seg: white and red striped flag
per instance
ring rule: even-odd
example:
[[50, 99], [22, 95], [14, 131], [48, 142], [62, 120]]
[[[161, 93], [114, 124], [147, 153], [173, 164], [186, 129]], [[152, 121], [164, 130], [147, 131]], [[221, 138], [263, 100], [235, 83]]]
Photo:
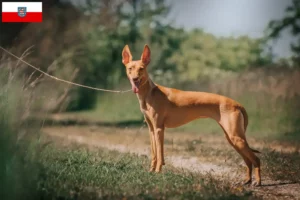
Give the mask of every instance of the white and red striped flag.
[[42, 22], [42, 2], [2, 2], [2, 22]]

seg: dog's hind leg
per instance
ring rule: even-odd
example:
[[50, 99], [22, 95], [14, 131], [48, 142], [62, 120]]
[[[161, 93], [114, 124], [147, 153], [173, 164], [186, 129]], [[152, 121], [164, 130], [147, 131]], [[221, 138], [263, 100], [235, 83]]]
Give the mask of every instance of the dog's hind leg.
[[245, 182], [242, 184], [249, 184], [251, 183], [252, 173], [252, 162], [245, 156], [240, 152], [238, 148], [236, 148], [229, 138], [227, 133], [221, 124], [220, 125], [223, 130], [225, 134], [225, 136], [230, 145], [241, 155], [246, 165], [246, 175]]
[[259, 158], [255, 155], [249, 146], [246, 140], [244, 128], [243, 117], [242, 113], [238, 111], [236, 111], [228, 114], [224, 114], [220, 123], [225, 132], [227, 138], [229, 142], [243, 158], [246, 164], [247, 168], [247, 176], [246, 183], [250, 183], [251, 179], [252, 165], [254, 165], [255, 171], [255, 177], [256, 181], [252, 184], [256, 186], [261, 185], [260, 166], [260, 162]]
[[228, 136], [226, 132], [225, 134], [226, 138], [228, 141], [233, 147], [242, 157], [246, 165], [246, 175], [245, 182], [243, 183], [244, 185], [251, 184], [252, 178], [252, 164], [251, 160], [246, 157], [231, 141]]
[[[258, 186], [261, 185], [260, 166], [260, 162], [259, 158], [255, 155], [249, 147], [246, 141], [242, 138], [238, 136], [232, 136], [232, 135], [228, 137], [232, 142], [234, 146], [242, 156], [248, 159], [254, 165], [255, 171], [255, 177], [256, 181], [254, 182], [253, 183], [254, 186]], [[246, 165], [249, 165], [246, 161]], [[250, 170], [249, 167], [248, 170]]]

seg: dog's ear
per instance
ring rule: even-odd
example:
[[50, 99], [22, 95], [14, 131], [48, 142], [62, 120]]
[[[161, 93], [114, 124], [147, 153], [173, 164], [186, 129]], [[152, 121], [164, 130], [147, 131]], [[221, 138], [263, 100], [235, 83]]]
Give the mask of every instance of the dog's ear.
[[124, 49], [123, 47], [122, 56], [122, 63], [125, 65], [132, 61], [132, 55], [131, 53], [128, 45], [125, 45]]
[[142, 54], [141, 59], [144, 65], [146, 65], [146, 66], [150, 63], [151, 59], [151, 53], [150, 49], [147, 44], [144, 46], [144, 49]]

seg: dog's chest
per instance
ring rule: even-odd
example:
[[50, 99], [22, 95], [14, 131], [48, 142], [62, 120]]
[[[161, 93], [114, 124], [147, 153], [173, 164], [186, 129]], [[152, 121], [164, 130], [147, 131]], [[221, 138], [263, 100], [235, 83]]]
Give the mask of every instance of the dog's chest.
[[151, 104], [145, 101], [142, 101], [141, 99], [140, 104], [140, 108], [141, 112], [149, 118], [153, 118], [155, 116], [156, 112], [155, 107]]

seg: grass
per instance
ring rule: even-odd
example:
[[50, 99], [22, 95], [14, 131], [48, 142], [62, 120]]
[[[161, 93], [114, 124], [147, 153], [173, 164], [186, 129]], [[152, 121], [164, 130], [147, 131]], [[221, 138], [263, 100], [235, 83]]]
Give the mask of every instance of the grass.
[[[299, 183], [300, 177], [300, 156], [299, 152], [283, 152], [273, 151], [267, 148], [263, 148], [259, 150], [263, 153], [256, 155], [261, 159], [262, 169], [262, 175], [263, 179], [270, 179], [274, 181], [286, 181], [290, 183]], [[238, 155], [236, 151], [231, 148], [216, 149], [207, 145], [193, 145], [192, 141], [190, 141], [185, 144], [182, 144], [187, 152], [191, 155], [204, 158], [209, 162], [216, 163], [220, 160], [220, 164], [225, 165], [224, 160], [226, 157], [226, 164], [234, 169], [241, 170], [240, 166], [237, 165], [237, 163], [242, 163], [244, 164], [242, 158]]]
[[[265, 179], [270, 179], [274, 181], [287, 181], [291, 183], [299, 183], [300, 177], [300, 155], [298, 151], [292, 152], [283, 152], [273, 151], [268, 148], [263, 148], [259, 150], [263, 153], [259, 154], [255, 154], [261, 159], [262, 169], [262, 177]], [[181, 144], [186, 146], [185, 151], [189, 152], [191, 156], [194, 152], [195, 156], [204, 158], [208, 161], [214, 163], [220, 162], [220, 164], [225, 165], [224, 160], [226, 157], [226, 164], [234, 169], [241, 170], [240, 166], [237, 165], [237, 163], [242, 163], [244, 164], [242, 159], [238, 153], [232, 148], [228, 148], [218, 149], [211, 147], [207, 145], [195, 145], [191, 146], [191, 141], [186, 144]]]
[[90, 111], [82, 111], [74, 113], [75, 114], [91, 120], [98, 120], [104, 122], [113, 122], [130, 121], [143, 120], [143, 115], [141, 114], [138, 102], [136, 95], [131, 92], [127, 93], [119, 94], [108, 94], [99, 96], [97, 105], [95, 109]]
[[[262, 169], [262, 177], [273, 180], [286, 181], [293, 183], [295, 182], [299, 183], [300, 177], [300, 156], [299, 149], [293, 152], [285, 152], [275, 151], [265, 147], [260, 148], [262, 149], [258, 149], [263, 153], [259, 154], [255, 154], [261, 159]], [[237, 166], [237, 163], [242, 163], [244, 164], [242, 159], [240, 156], [230, 145], [224, 144], [223, 148], [217, 148], [213, 147], [211, 143], [205, 143], [205, 139], [202, 144], [197, 143], [193, 141], [188, 141], [180, 143], [175, 143], [184, 147], [185, 151], [186, 151], [191, 155], [203, 158], [209, 162], [216, 163], [219, 161], [220, 164], [224, 165], [224, 159], [226, 159], [226, 164], [233, 168], [236, 167], [239, 171], [241, 166]]]
[[283, 180], [293, 182], [298, 182], [299, 184], [300, 176], [300, 155], [298, 152], [288, 153], [279, 152], [271, 151], [267, 149], [264, 149], [264, 153], [261, 157], [262, 162], [263, 160], [263, 175], [265, 175], [273, 179], [274, 180]]
[[23, 138], [30, 132], [32, 136], [38, 132], [32, 124], [24, 124], [22, 118], [26, 112], [26, 108], [23, 103], [27, 101], [26, 96], [20, 86], [18, 81], [10, 79], [9, 72], [1, 69], [0, 78], [0, 82], [1, 86], [0, 91], [0, 156], [0, 185], [1, 189], [0, 193], [1, 199], [8, 199], [12, 200], [17, 199], [34, 199], [36, 196], [37, 179], [38, 169], [36, 161], [37, 156], [35, 149], [35, 144], [26, 142]]
[[215, 180], [209, 176], [173, 169], [166, 169], [163, 174], [148, 173], [147, 168], [149, 162], [147, 158], [130, 154], [123, 154], [113, 151], [108, 151], [100, 149], [89, 151], [84, 148], [80, 147], [70, 149], [51, 145], [42, 150], [41, 163], [43, 170], [42, 177], [44, 177], [40, 184], [43, 195], [49, 198], [72, 199], [148, 199], [248, 199], [252, 196], [243, 190], [231, 186], [227, 183]]

